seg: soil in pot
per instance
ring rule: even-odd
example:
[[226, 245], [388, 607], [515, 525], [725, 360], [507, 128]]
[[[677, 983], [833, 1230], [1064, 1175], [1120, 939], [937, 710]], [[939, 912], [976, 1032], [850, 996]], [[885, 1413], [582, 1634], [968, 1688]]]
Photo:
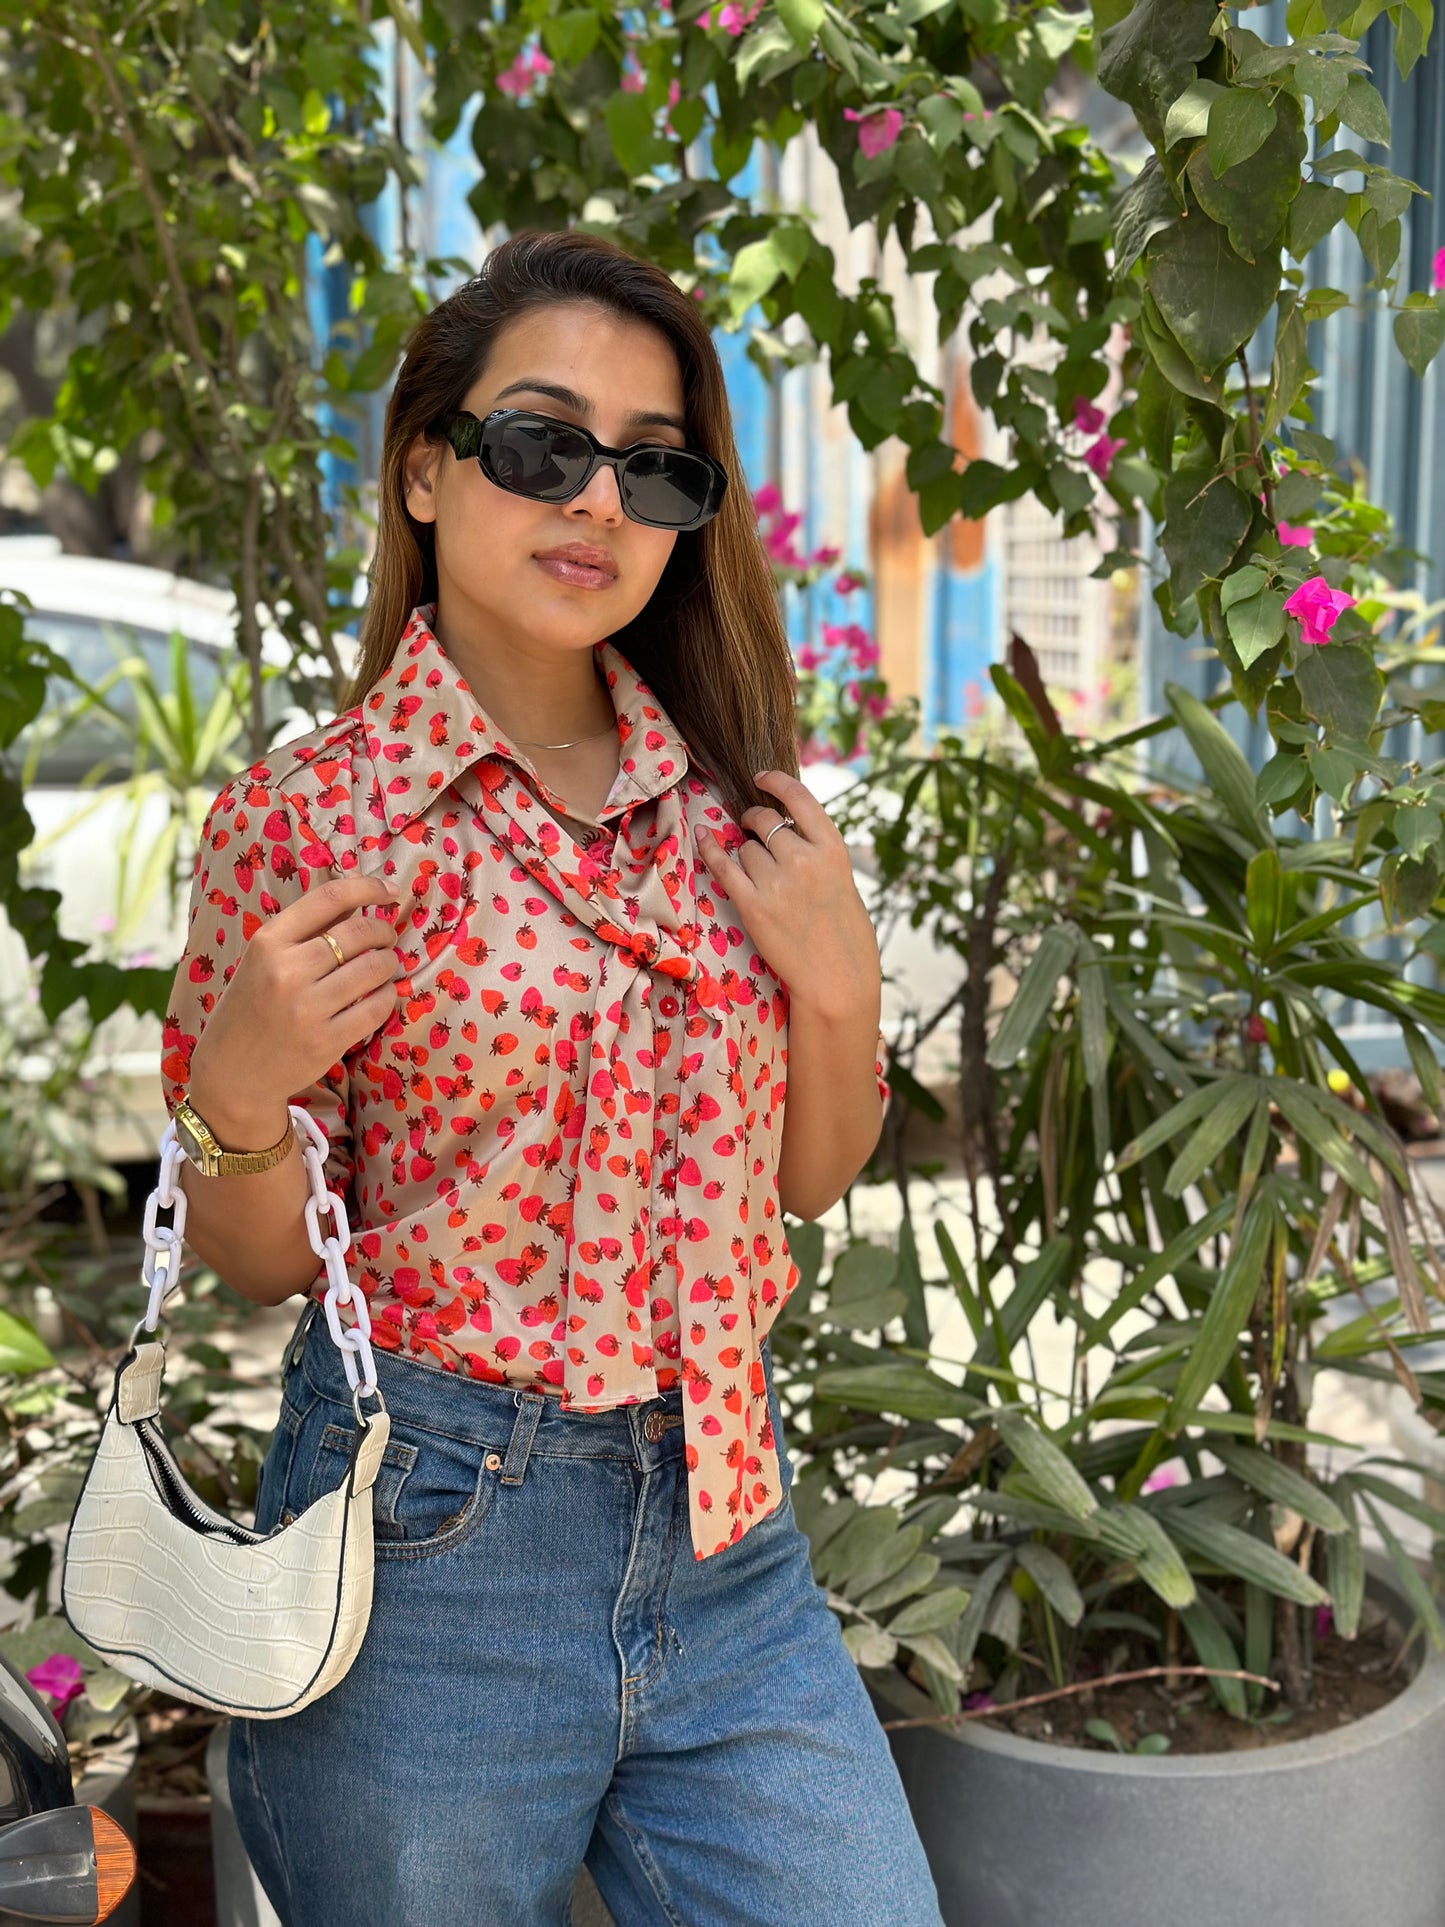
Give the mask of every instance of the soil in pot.
[[[1267, 1694], [1261, 1715], [1245, 1721], [1232, 1717], [1219, 1706], [1209, 1682], [1198, 1675], [1131, 1681], [1053, 1699], [1012, 1712], [1004, 1705], [977, 1723], [1053, 1745], [1112, 1750], [1107, 1740], [1088, 1730], [1089, 1722], [1107, 1721], [1129, 1751], [1150, 1736], [1164, 1736], [1172, 1755], [1193, 1755], [1253, 1751], [1338, 1730], [1390, 1703], [1411, 1682], [1420, 1660], [1419, 1640], [1406, 1651], [1399, 1632], [1379, 1609], [1367, 1602], [1357, 1638], [1346, 1642], [1333, 1629], [1327, 1609], [1320, 1614], [1309, 1643], [1311, 1704], [1294, 1710]], [[1087, 1666], [1099, 1674], [1125, 1672], [1165, 1663], [1156, 1646], [1138, 1637], [1117, 1641], [1110, 1650], [1079, 1661], [1074, 1676], [1081, 1680]], [[1013, 1697], [1024, 1699], [1051, 1688], [1048, 1679], [1023, 1676]], [[1129, 1599], [1125, 1609], [1146, 1604]], [[1229, 1601], [1242, 1612], [1243, 1599]]]

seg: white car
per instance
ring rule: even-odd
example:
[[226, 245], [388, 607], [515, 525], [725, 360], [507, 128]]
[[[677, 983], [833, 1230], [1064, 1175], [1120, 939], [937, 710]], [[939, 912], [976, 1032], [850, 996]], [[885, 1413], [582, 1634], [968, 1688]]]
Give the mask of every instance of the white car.
[[[170, 689], [173, 633], [185, 637], [189, 680], [199, 708], [210, 704], [226, 668], [236, 662], [235, 603], [229, 592], [144, 565], [64, 554], [52, 536], [0, 538], [0, 587], [28, 597], [26, 632], [47, 644], [93, 686], [114, 668], [119, 654], [141, 655], [158, 690]], [[164, 885], [150, 893], [141, 916], [119, 946], [113, 941], [120, 874], [119, 845], [133, 806], [119, 794], [108, 797], [69, 827], [102, 785], [121, 782], [131, 771], [116, 764], [87, 789], [82, 781], [97, 764], [124, 748], [124, 736], [93, 714], [44, 747], [24, 792], [38, 847], [24, 861], [25, 881], [60, 891], [61, 933], [137, 965], [173, 966], [184, 946], [188, 888], [171, 904]], [[86, 1074], [95, 1080], [92, 1147], [109, 1162], [153, 1160], [167, 1118], [160, 1085], [160, 1024], [122, 1009], [100, 1026]], [[10, 1009], [27, 996], [33, 974], [23, 944], [0, 912], [0, 1002]], [[172, 813], [165, 795], [147, 796], [134, 827], [132, 870], [159, 839]], [[314, 726], [313, 716], [271, 695], [273, 743]], [[263, 636], [263, 661], [288, 663], [288, 644], [270, 629]], [[134, 714], [132, 686], [121, 678], [106, 698], [118, 712]], [[49, 1059], [35, 1051], [17, 1065], [22, 1076], [44, 1077]], [[6, 755], [16, 774], [23, 768], [32, 733], [27, 730]], [[48, 700], [68, 704], [77, 692], [58, 678]], [[344, 667], [354, 667], [355, 643], [346, 634], [338, 637]]]

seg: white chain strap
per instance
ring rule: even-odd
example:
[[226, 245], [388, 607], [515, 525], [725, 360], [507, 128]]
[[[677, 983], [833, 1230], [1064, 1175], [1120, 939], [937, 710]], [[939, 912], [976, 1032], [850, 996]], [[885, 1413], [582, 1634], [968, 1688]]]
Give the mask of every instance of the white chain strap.
[[[314, 1252], [323, 1260], [329, 1283], [323, 1304], [330, 1333], [340, 1352], [359, 1418], [359, 1398], [372, 1393], [380, 1400], [370, 1339], [371, 1322], [365, 1293], [349, 1277], [345, 1261], [352, 1239], [343, 1197], [325, 1185], [324, 1156], [330, 1144], [323, 1130], [303, 1107], [287, 1105], [300, 1137], [311, 1189], [304, 1210], [308, 1238]], [[143, 1222], [142, 1279], [149, 1289], [148, 1308], [131, 1339], [141, 1330], [156, 1332], [164, 1300], [178, 1284], [188, 1200], [176, 1177], [185, 1155], [177, 1141], [173, 1119], [168, 1121], [160, 1141], [160, 1171], [157, 1185], [147, 1199]], [[344, 1305], [351, 1306], [355, 1322], [343, 1328], [337, 1312]], [[319, 1222], [323, 1212], [330, 1215], [334, 1228], [323, 1237]], [[173, 1210], [172, 1224], [158, 1224], [157, 1211]]]

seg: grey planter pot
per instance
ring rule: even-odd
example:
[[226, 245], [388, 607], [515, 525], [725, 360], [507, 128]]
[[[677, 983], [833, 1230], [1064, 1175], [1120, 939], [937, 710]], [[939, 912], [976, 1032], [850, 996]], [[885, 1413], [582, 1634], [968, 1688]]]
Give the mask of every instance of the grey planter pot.
[[[234, 1817], [227, 1777], [229, 1721], [220, 1721], [207, 1744], [206, 1771], [212, 1798], [212, 1848], [215, 1874], [217, 1927], [280, 1927], [280, 1923], [249, 1860]], [[589, 1875], [583, 1869], [573, 1895], [573, 1927], [613, 1927], [612, 1918], [604, 1906]]]
[[[1269, 1921], [1284, 1927], [1440, 1927], [1445, 1920], [1445, 1829], [1440, 1826], [1440, 1787], [1445, 1781], [1445, 1658], [1429, 1656], [1405, 1691], [1385, 1707], [1339, 1731], [1244, 1754], [1141, 1758], [1050, 1746], [972, 1723], [955, 1729], [905, 1728], [888, 1736], [938, 1888], [946, 1927], [1254, 1927]], [[867, 1678], [881, 1720], [937, 1712], [929, 1698], [899, 1674]], [[1372, 1563], [1369, 1591], [1403, 1627], [1413, 1618], [1390, 1577]]]

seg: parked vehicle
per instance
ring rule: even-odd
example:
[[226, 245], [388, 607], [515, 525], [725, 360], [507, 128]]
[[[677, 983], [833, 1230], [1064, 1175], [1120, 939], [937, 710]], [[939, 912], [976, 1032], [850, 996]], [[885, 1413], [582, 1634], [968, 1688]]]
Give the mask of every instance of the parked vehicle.
[[94, 1924], [110, 1918], [132, 1890], [136, 1876], [136, 1854], [132, 1840], [108, 1813], [96, 1806], [76, 1806], [65, 1734], [38, 1692], [0, 1654], [0, 1918]]

